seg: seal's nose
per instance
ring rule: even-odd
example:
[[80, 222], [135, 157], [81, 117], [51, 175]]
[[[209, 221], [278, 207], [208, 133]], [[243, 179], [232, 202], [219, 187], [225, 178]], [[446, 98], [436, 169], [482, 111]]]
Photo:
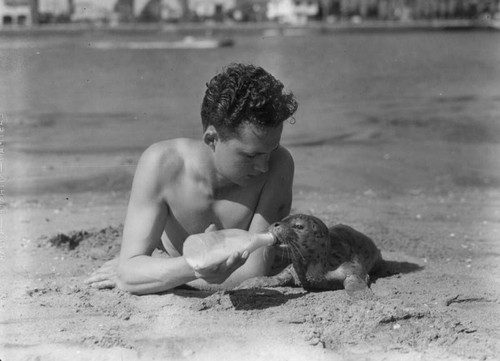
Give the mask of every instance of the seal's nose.
[[281, 222], [275, 222], [269, 226], [268, 231], [272, 232], [276, 234], [276, 232], [280, 232], [281, 230]]

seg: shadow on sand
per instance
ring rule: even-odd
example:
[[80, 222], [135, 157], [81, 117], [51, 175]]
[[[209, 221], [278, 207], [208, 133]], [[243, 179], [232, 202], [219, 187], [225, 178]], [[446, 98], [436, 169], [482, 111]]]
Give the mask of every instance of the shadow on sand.
[[376, 282], [377, 279], [382, 278], [390, 277], [399, 274], [405, 274], [422, 271], [425, 268], [415, 263], [408, 262], [390, 261], [384, 260], [382, 264], [371, 274], [370, 273], [370, 278], [372, 283]]
[[174, 289], [173, 293], [178, 296], [195, 298], [191, 308], [197, 311], [202, 311], [211, 309], [220, 310], [226, 310], [230, 309], [237, 310], [261, 310], [282, 305], [293, 299], [299, 298], [305, 295], [307, 292], [283, 292], [280, 290], [260, 288], [256, 289], [248, 289], [221, 291], [214, 292], [206, 291], [201, 291], [183, 288]]
[[[173, 290], [173, 294], [183, 297], [187, 297], [195, 299], [191, 307], [195, 311], [214, 310], [261, 310], [282, 305], [291, 300], [302, 297], [310, 292], [324, 292], [324, 290], [300, 290], [296, 288], [292, 291], [287, 287], [282, 287], [278, 289], [263, 288], [249, 289], [209, 291], [207, 290], [198, 290], [189, 286], [185, 285]], [[399, 274], [406, 274], [419, 271], [424, 268], [417, 264], [409, 262], [385, 261], [371, 276], [371, 282], [374, 283], [377, 279], [388, 277]], [[338, 288], [329, 291], [339, 290], [343, 289], [340, 283]]]

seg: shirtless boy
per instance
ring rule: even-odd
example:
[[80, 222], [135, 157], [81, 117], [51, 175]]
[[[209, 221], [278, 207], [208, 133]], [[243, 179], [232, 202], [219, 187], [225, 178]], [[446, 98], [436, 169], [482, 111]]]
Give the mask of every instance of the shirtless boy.
[[[270, 224], [288, 215], [291, 207], [294, 164], [291, 155], [280, 143], [284, 121], [292, 117], [297, 108], [297, 103], [292, 93], [284, 92], [282, 83], [260, 67], [232, 63], [208, 83], [201, 111], [203, 134], [201, 140], [177, 139], [163, 141], [152, 145], [142, 155], [137, 166], [129, 202], [117, 270], [112, 263], [104, 266], [86, 281], [96, 288], [117, 286], [132, 293], [141, 294], [161, 292], [191, 282], [218, 284], [230, 288], [251, 277], [266, 275], [273, 260], [272, 248], [261, 248], [251, 254], [237, 252], [215, 267], [196, 271], [188, 265], [182, 254], [183, 243], [188, 235], [217, 229], [236, 228], [248, 231], [248, 241], [252, 234], [265, 231]], [[165, 250], [170, 257], [151, 257], [156, 247]]]

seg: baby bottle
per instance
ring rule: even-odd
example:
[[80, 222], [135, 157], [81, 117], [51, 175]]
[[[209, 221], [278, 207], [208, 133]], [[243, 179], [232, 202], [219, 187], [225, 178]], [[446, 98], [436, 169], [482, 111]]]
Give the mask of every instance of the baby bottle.
[[183, 247], [183, 255], [189, 265], [195, 269], [201, 269], [216, 265], [224, 261], [234, 253], [247, 251], [250, 253], [261, 247], [275, 244], [275, 238], [270, 232], [254, 234], [238, 229], [226, 229], [217, 231], [210, 232], [191, 235], [185, 240]]

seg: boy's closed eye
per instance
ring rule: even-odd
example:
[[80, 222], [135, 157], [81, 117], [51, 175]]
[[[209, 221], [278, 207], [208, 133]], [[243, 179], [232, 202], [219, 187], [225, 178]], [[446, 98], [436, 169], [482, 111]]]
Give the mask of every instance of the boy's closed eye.
[[272, 153], [273, 152], [279, 148], [279, 144], [274, 148], [272, 149], [270, 153], [247, 153], [249, 154], [245, 153], [245, 155], [246, 157], [251, 159], [255, 158], [259, 155], [263, 155]]

